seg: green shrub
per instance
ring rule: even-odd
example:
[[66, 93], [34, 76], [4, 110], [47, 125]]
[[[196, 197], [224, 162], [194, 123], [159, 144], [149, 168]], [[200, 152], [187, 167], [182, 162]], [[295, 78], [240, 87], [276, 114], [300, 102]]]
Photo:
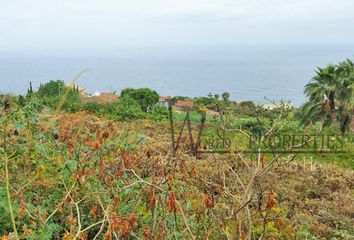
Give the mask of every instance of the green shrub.
[[43, 102], [43, 104], [52, 108], [56, 108], [65, 95], [67, 94], [64, 101], [62, 108], [66, 111], [71, 112], [76, 112], [82, 110], [83, 105], [80, 99], [78, 91], [70, 88], [70, 89], [65, 85], [64, 81], [60, 80], [52, 80], [44, 84], [41, 84], [36, 94]]
[[50, 80], [50, 81], [44, 84], [41, 84], [36, 94], [37, 94], [37, 96], [44, 99], [45, 98], [53, 98], [62, 96], [65, 92], [66, 91], [66, 87], [64, 81], [60, 80]]
[[84, 103], [83, 109], [89, 113], [91, 113], [101, 117], [102, 116], [107, 115], [107, 105], [101, 104], [97, 102], [89, 102], [85, 104]]
[[137, 101], [128, 95], [121, 97], [118, 101], [107, 106], [107, 111], [114, 116], [115, 119], [121, 121], [126, 121], [140, 119], [144, 118], [147, 115], [142, 111], [141, 107]]
[[194, 105], [196, 109], [201, 108], [199, 107], [204, 107], [204, 106], [208, 108], [208, 109], [217, 110], [219, 106], [219, 100], [213, 97], [199, 97], [194, 99]]
[[168, 111], [167, 107], [161, 106], [154, 106], [149, 112], [149, 118], [153, 120], [153, 121], [160, 122], [168, 118]]
[[128, 96], [135, 100], [140, 106], [143, 111], [146, 112], [150, 109], [158, 102], [159, 98], [159, 94], [155, 91], [148, 88], [144, 88], [134, 89], [128, 88], [121, 91], [121, 97]]

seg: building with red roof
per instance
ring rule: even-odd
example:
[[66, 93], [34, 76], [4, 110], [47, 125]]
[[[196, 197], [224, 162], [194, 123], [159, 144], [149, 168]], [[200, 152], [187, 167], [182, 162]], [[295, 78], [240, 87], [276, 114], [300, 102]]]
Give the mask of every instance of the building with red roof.
[[177, 100], [175, 104], [173, 106], [174, 110], [181, 111], [190, 110], [193, 106], [193, 102], [188, 100]]

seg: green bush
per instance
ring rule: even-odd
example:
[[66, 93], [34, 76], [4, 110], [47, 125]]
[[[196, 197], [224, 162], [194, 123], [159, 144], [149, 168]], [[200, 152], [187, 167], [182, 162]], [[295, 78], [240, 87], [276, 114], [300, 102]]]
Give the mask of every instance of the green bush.
[[86, 112], [94, 114], [101, 117], [107, 115], [107, 105], [98, 103], [99, 102], [89, 102], [85, 104], [84, 104], [83, 108]]
[[219, 105], [219, 100], [213, 97], [198, 97], [200, 98], [195, 98], [194, 101], [195, 108], [203, 107], [204, 106], [208, 108], [208, 109], [217, 110]]
[[149, 118], [153, 120], [153, 121], [160, 122], [168, 118], [168, 111], [167, 107], [163, 106], [154, 106], [149, 112]]
[[155, 91], [148, 88], [144, 88], [134, 89], [128, 88], [121, 91], [121, 97], [129, 96], [130, 97], [136, 101], [140, 106], [143, 111], [146, 112], [150, 109], [158, 102], [159, 98], [159, 94]]
[[41, 84], [36, 94], [37, 94], [37, 96], [44, 99], [45, 98], [53, 98], [62, 96], [65, 92], [66, 91], [66, 87], [64, 81], [60, 80], [50, 80], [50, 81], [44, 84]]
[[69, 112], [74, 112], [82, 110], [83, 105], [80, 99], [79, 94], [76, 90], [69, 88], [65, 85], [64, 81], [60, 80], [52, 80], [44, 84], [41, 84], [36, 94], [43, 102], [43, 104], [52, 108], [56, 108], [59, 104], [61, 100], [65, 97], [64, 102], [61, 108]]
[[118, 101], [109, 105], [107, 105], [107, 111], [111, 114], [113, 115], [116, 120], [125, 121], [140, 119], [144, 118], [146, 115], [142, 110], [140, 104], [134, 99], [128, 95], [121, 97]]
[[239, 129], [241, 129], [249, 131], [253, 134], [257, 136], [262, 133], [264, 134], [266, 130], [270, 127], [269, 124], [269, 122], [265, 119], [260, 119], [260, 121], [253, 117], [245, 117], [241, 118], [238, 118], [233, 120], [232, 124], [234, 128]]
[[236, 113], [237, 113], [242, 116], [246, 115], [249, 116], [255, 116], [256, 114], [256, 110], [257, 108], [255, 104], [251, 101], [242, 101], [244, 102], [240, 102], [236, 107]]

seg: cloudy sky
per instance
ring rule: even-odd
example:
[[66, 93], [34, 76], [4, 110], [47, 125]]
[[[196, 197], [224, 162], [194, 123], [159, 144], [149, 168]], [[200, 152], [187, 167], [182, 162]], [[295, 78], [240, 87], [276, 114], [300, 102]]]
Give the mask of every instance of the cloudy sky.
[[330, 44], [341, 45], [354, 43], [354, 0], [198, 0], [62, 0], [58, 1], [40, 0], [0, 0], [0, 49], [77, 48], [98, 48], [162, 46], [182, 46], [191, 45], [206, 46], [210, 45], [279, 44]]

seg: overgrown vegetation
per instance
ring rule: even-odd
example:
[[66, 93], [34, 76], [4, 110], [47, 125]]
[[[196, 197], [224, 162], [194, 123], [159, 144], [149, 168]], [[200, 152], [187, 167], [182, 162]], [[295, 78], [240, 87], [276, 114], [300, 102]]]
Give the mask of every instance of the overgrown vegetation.
[[[193, 100], [194, 106], [189, 115], [191, 132], [181, 131], [187, 113], [177, 110], [173, 112], [174, 141], [172, 145], [169, 113], [166, 107], [157, 105], [158, 93], [149, 89], [125, 89], [117, 101], [105, 104], [94, 102], [82, 103], [78, 89], [65, 85], [63, 81], [51, 81], [40, 86], [37, 91], [30, 87], [26, 96], [2, 96], [0, 115], [1, 124], [0, 157], [0, 235], [4, 239], [171, 239], [354, 239], [353, 210], [354, 155], [353, 134], [347, 131], [352, 109], [352, 98], [348, 100], [341, 95], [350, 94], [353, 82], [352, 73], [342, 72], [352, 66], [350, 60], [331, 69], [319, 70], [312, 83], [305, 88], [310, 100], [302, 108], [298, 109], [274, 102], [274, 108], [268, 109], [249, 101], [239, 103], [231, 102], [229, 93], [213, 94], [198, 98], [177, 97], [171, 100]], [[344, 129], [342, 152], [336, 155], [326, 152], [302, 153], [298, 154], [270, 152], [262, 145], [263, 136], [288, 133], [313, 135], [326, 134], [332, 136], [340, 135]], [[202, 117], [207, 116], [203, 135], [223, 139], [231, 135], [237, 140], [226, 154], [196, 154], [191, 151], [190, 139], [198, 139]], [[256, 151], [249, 153], [243, 152], [247, 148], [249, 136], [255, 136], [263, 134]], [[310, 109], [320, 114], [308, 121], [302, 122], [305, 112]], [[325, 85], [333, 81], [333, 70], [340, 83]], [[335, 96], [333, 110], [330, 102], [331, 96]], [[219, 115], [205, 115], [212, 110]]]

